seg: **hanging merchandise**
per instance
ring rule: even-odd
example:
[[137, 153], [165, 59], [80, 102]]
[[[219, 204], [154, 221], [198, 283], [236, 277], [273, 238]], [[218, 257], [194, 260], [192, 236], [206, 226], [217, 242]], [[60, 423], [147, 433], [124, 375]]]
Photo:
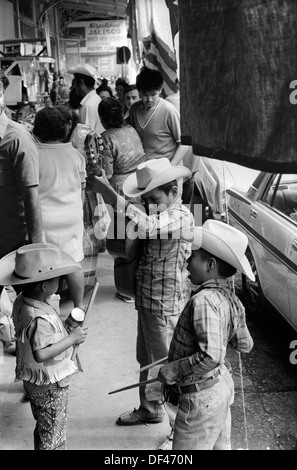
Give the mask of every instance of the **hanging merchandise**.
[[297, 109], [295, 96], [297, 92], [297, 0], [199, 0], [179, 0], [181, 109], [182, 143], [192, 145], [195, 154], [233, 162], [249, 167], [265, 171], [292, 173], [297, 171]]
[[170, 2], [163, 0], [130, 0], [127, 11], [129, 18], [129, 36], [136, 51], [132, 51], [134, 55], [139, 53], [139, 49], [137, 46], [137, 40], [141, 42], [142, 46], [142, 61], [144, 65], [151, 69], [158, 70], [162, 73], [164, 81], [163, 85], [162, 96], [165, 98], [173, 93], [177, 92], [177, 67], [178, 69], [177, 58], [173, 38], [175, 31], [172, 30], [171, 11], [169, 10]]

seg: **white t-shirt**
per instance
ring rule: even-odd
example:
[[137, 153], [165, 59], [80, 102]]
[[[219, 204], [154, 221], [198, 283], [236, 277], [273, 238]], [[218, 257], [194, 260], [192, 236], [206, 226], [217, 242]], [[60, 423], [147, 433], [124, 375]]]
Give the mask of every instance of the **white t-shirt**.
[[80, 123], [84, 124], [90, 127], [91, 130], [97, 132], [95, 133], [101, 134], [105, 130], [101, 123], [99, 116], [98, 109], [99, 104], [101, 100], [100, 96], [97, 94], [95, 88], [85, 96], [82, 100], [80, 104], [79, 115], [78, 119]]
[[82, 260], [84, 256], [83, 251], [83, 208], [81, 192], [81, 185], [85, 180], [86, 175], [85, 170], [85, 158], [69, 143], [46, 144], [38, 143], [37, 145], [39, 156], [39, 192], [44, 234], [47, 242], [52, 243], [69, 254], [78, 262]]

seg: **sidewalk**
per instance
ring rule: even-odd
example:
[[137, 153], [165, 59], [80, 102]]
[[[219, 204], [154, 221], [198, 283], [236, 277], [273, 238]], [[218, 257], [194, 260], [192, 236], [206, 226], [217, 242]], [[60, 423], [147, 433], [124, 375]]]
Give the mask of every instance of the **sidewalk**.
[[[128, 304], [116, 298], [113, 283], [113, 260], [108, 253], [99, 254], [98, 265], [99, 289], [88, 319], [89, 330], [86, 342], [79, 346], [79, 356], [84, 371], [74, 376], [70, 388], [69, 410], [67, 432], [68, 450], [156, 450], [170, 430], [167, 418], [161, 423], [125, 427], [116, 425], [115, 422], [119, 415], [139, 406], [138, 388], [115, 394], [107, 395], [111, 391], [139, 381], [136, 371], [139, 367], [135, 357], [137, 317], [134, 304]], [[33, 450], [33, 432], [35, 425], [29, 403], [20, 403], [23, 393], [22, 383], [14, 383], [15, 356], [12, 348], [5, 351], [0, 366], [0, 450]], [[61, 307], [62, 314], [67, 314], [72, 308], [71, 302], [64, 302]], [[87, 304], [92, 292], [85, 297]]]
[[[120, 426], [115, 423], [120, 414], [139, 406], [138, 388], [110, 395], [110, 391], [138, 382], [138, 364], [135, 358], [137, 318], [134, 304], [128, 304], [116, 298], [113, 280], [113, 260], [108, 253], [99, 254], [98, 267], [99, 289], [88, 319], [89, 330], [87, 340], [79, 348], [79, 355], [84, 371], [74, 376], [70, 388], [69, 412], [67, 430], [68, 450], [77, 450], [136, 451], [147, 450], [156, 451], [170, 431], [167, 416], [162, 423], [132, 426]], [[273, 450], [294, 448], [297, 420], [295, 411], [297, 399], [295, 370], [289, 373], [280, 363], [276, 363], [279, 353], [273, 344], [267, 344], [268, 340], [261, 336], [254, 324], [251, 333], [255, 341], [254, 349], [246, 358], [242, 357], [243, 377], [240, 371], [239, 357], [235, 350], [230, 349], [227, 356], [232, 366], [235, 385], [235, 401], [232, 407], [232, 450], [246, 449], [261, 450], [271, 449]], [[0, 450], [33, 450], [33, 432], [35, 425], [29, 403], [20, 403], [23, 393], [22, 382], [14, 383], [15, 354], [12, 348], [5, 351], [2, 357], [0, 352]], [[70, 301], [62, 303], [61, 310], [64, 317], [70, 312], [72, 305]], [[90, 291], [85, 299], [86, 305], [91, 295]], [[242, 397], [242, 384], [246, 394]]]

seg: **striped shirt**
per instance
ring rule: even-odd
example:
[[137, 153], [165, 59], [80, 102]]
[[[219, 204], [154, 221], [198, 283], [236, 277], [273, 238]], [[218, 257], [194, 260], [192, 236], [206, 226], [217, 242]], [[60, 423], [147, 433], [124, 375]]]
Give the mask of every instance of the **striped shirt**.
[[180, 314], [188, 298], [185, 284], [189, 274], [186, 268], [188, 259], [191, 254], [191, 243], [179, 240], [179, 232], [182, 227], [189, 227], [194, 225], [193, 214], [179, 200], [157, 215], [148, 215], [135, 205], [129, 204], [126, 210], [126, 216], [132, 220], [137, 226], [137, 231], [140, 238], [145, 238], [143, 250], [136, 273], [136, 294], [135, 301], [136, 309], [146, 311], [156, 315], [175, 315]]
[[247, 353], [253, 348], [253, 342], [246, 324], [244, 307], [238, 298], [232, 291], [227, 280], [217, 279], [208, 281], [202, 284], [187, 303], [177, 323], [171, 343], [168, 358], [169, 362], [178, 361], [180, 370], [178, 382], [193, 380], [209, 376], [213, 370], [223, 365], [228, 343], [238, 350]]

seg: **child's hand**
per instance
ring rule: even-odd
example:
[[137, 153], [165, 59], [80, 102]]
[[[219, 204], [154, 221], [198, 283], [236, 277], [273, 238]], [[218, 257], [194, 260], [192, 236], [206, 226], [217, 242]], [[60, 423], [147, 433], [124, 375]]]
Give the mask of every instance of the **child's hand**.
[[171, 385], [175, 383], [178, 383], [180, 374], [180, 369], [178, 363], [174, 362], [165, 365], [160, 368], [158, 375], [158, 379], [161, 383], [165, 383]]
[[78, 327], [71, 331], [70, 336], [71, 337], [73, 341], [73, 345], [76, 345], [84, 342], [86, 338], [88, 332], [88, 328], [84, 326], [82, 327]]
[[96, 192], [102, 193], [106, 187], [106, 185], [110, 186], [109, 185], [108, 179], [107, 179], [105, 171], [102, 168], [102, 176], [89, 175], [87, 178], [88, 187], [93, 191]]
[[105, 203], [109, 204], [113, 207], [116, 205], [117, 201], [118, 194], [117, 193], [110, 184], [106, 176], [106, 174], [104, 170], [102, 170], [102, 176], [98, 177], [99, 176], [91, 175], [86, 178], [88, 188], [92, 191], [102, 194]]

